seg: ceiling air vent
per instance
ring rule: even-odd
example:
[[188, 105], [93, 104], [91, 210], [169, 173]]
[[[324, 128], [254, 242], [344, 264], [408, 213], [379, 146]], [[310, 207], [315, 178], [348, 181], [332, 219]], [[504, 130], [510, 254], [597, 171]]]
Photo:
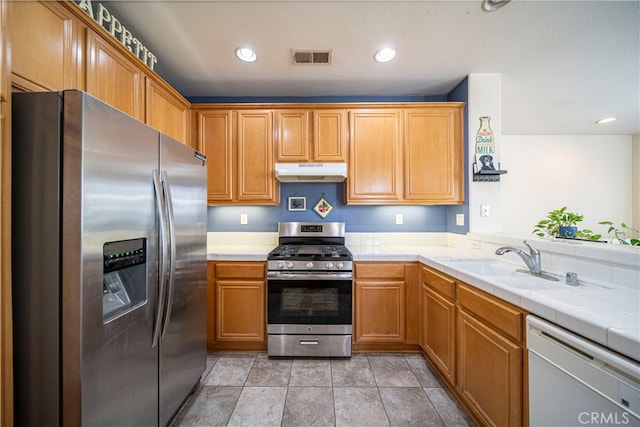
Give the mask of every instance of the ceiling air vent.
[[293, 64], [331, 64], [331, 50], [292, 50]]

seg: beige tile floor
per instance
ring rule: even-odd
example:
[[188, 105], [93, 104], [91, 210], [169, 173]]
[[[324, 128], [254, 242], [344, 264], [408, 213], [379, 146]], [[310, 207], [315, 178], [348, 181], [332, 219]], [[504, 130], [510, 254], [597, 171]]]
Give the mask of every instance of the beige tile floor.
[[172, 427], [185, 426], [249, 426], [254, 427], [289, 426], [473, 426], [472, 422], [421, 355], [412, 353], [359, 353], [348, 359], [269, 358], [265, 353], [220, 353], [208, 355], [207, 367], [200, 387], [172, 423]]

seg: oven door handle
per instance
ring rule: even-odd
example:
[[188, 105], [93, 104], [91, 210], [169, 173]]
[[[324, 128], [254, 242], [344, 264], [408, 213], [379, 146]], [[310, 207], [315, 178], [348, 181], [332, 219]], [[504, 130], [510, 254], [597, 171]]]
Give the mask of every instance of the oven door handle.
[[267, 271], [267, 279], [270, 280], [341, 280], [352, 280], [352, 272], [347, 272], [333, 273], [335, 272], [327, 273], [297, 273], [274, 271]]

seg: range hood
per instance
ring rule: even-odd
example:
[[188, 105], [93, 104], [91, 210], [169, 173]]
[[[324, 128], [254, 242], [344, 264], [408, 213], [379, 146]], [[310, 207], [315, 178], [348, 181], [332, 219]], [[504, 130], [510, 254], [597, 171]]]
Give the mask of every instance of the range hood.
[[275, 175], [278, 180], [282, 182], [343, 182], [347, 177], [347, 167], [346, 163], [275, 163]]

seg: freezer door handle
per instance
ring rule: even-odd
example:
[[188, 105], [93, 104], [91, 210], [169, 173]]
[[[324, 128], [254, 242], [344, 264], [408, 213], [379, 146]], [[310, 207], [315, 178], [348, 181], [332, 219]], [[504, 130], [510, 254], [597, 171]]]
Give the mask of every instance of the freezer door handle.
[[168, 244], [169, 239], [164, 207], [166, 204], [159, 171], [153, 168], [153, 182], [156, 202], [160, 226], [160, 237], [161, 245], [159, 282], [158, 293], [158, 297], [156, 309], [156, 317], [154, 323], [152, 343], [152, 348], [157, 346], [160, 335], [165, 304], [165, 284]]
[[175, 232], [175, 219], [173, 207], [173, 200], [171, 194], [171, 187], [167, 173], [163, 170], [162, 175], [163, 188], [165, 193], [165, 202], [167, 214], [169, 235], [169, 260], [170, 268], [168, 284], [168, 295], [166, 307], [166, 313], [162, 329], [162, 338], [164, 338], [170, 321], [173, 303], [175, 279], [176, 249]]

